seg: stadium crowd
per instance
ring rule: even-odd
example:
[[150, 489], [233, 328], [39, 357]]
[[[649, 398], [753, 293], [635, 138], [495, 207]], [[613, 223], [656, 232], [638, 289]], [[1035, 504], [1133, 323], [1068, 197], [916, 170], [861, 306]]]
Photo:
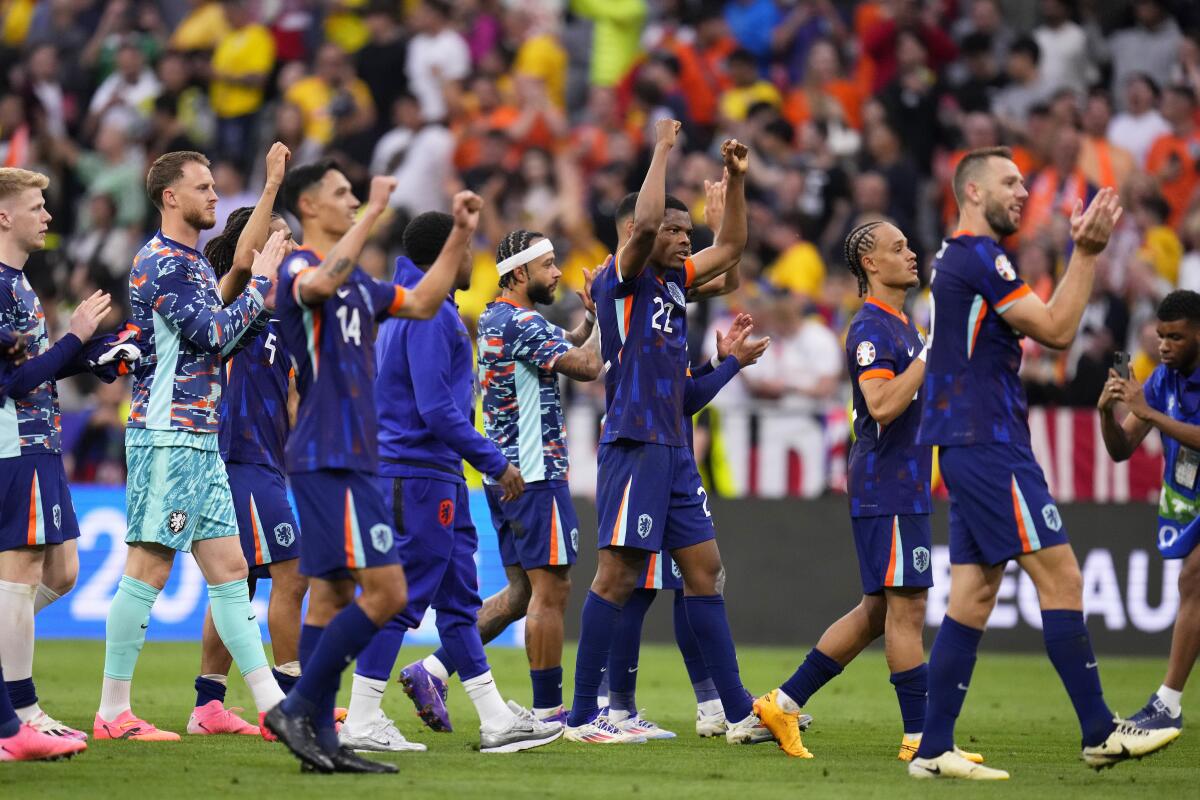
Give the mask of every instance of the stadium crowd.
[[[1200, 289], [1200, 6], [1180, 0], [1135, 0], [1125, 3], [1061, 0], [459, 0], [273, 0], [221, 2], [198, 0], [9, 0], [0, 4], [0, 163], [47, 173], [53, 237], [27, 273], [45, 306], [52, 340], [64, 331], [72, 306], [98, 288], [113, 293], [112, 327], [128, 314], [126, 285], [132, 256], [158, 222], [142, 186], [148, 164], [165, 151], [196, 148], [212, 157], [219, 196], [217, 232], [233, 209], [253, 204], [264, 179], [264, 154], [273, 140], [288, 145], [295, 166], [333, 155], [363, 196], [370, 174], [392, 174], [399, 183], [362, 259], [369, 272], [387, 278], [407, 220], [426, 210], [446, 210], [455, 191], [469, 187], [485, 199], [472, 288], [458, 298], [469, 327], [496, 292], [494, 249], [504, 232], [520, 227], [545, 232], [563, 255], [564, 285], [546, 316], [564, 325], [583, 314], [574, 290], [615, 247], [615, 205], [644, 175], [657, 119], [684, 121], [667, 188], [694, 209], [696, 250], [708, 244], [705, 183], [721, 180], [720, 141], [733, 137], [752, 145], [747, 188], [751, 237], [740, 265], [743, 288], [724, 299], [690, 306], [695, 361], [709, 358], [713, 330], [744, 310], [773, 341], [761, 365], [720, 398], [722, 403], [844, 417], [848, 389], [841, 336], [861, 301], [840, 249], [846, 232], [867, 219], [889, 218], [908, 234], [926, 272], [955, 211], [948, 180], [964, 150], [998, 144], [1013, 146], [1031, 192], [1021, 229], [1007, 244], [1028, 283], [1046, 300], [1067, 260], [1069, 209], [1107, 184], [1119, 188], [1127, 212], [1108, 249], [1079, 336], [1067, 352], [1049, 351], [1027, 340], [1023, 374], [1032, 403], [1093, 406], [1115, 351], [1129, 351], [1140, 380], [1156, 365], [1153, 307], [1172, 288]], [[75, 379], [62, 383], [67, 470], [76, 481], [121, 482], [128, 385]], [[576, 401], [601, 406], [597, 389], [572, 385]], [[912, 300], [913, 319], [928, 327], [926, 293]]]

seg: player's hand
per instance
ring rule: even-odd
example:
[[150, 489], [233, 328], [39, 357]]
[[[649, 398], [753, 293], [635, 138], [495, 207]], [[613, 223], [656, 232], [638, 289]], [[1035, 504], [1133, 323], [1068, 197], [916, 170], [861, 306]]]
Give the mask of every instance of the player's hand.
[[1115, 370], [1109, 369], [1108, 378], [1105, 383], [1097, 404], [1098, 409], [1102, 411], [1110, 411], [1120, 399], [1120, 381], [1122, 380]]
[[592, 297], [591, 291], [595, 275], [595, 271], [584, 268], [583, 273], [585, 284], [583, 291], [576, 292], [582, 303], [585, 311], [595, 314], [596, 310], [595, 302]]
[[722, 144], [721, 151], [726, 170], [726, 175], [744, 175], [748, 169], [748, 158], [749, 148], [735, 139], [729, 139]]
[[470, 231], [474, 231], [478, 224], [483, 202], [480, 196], [470, 191], [461, 191], [454, 195], [452, 202], [452, 214], [455, 226]]
[[503, 474], [498, 480], [503, 492], [501, 499], [502, 502], [510, 502], [516, 500], [523, 494], [525, 486], [524, 480], [516, 466], [510, 463]]
[[1115, 227], [1123, 213], [1118, 193], [1112, 188], [1106, 187], [1099, 190], [1085, 211], [1080, 200], [1076, 200], [1070, 219], [1071, 237], [1076, 247], [1086, 254], [1095, 255], [1104, 250]]
[[266, 157], [266, 184], [277, 188], [281, 185], [285, 175], [287, 165], [291, 155], [290, 151], [283, 143], [276, 141], [270, 148]]
[[750, 328], [745, 328], [739, 334], [732, 344], [730, 355], [738, 360], [739, 366], [743, 369], [756, 363], [770, 345], [770, 337], [753, 340], [749, 339]]
[[704, 215], [705, 225], [716, 234], [719, 230], [723, 217], [725, 202], [725, 196], [729, 172], [725, 171], [720, 181], [704, 181], [705, 202]]
[[11, 362], [14, 366], [18, 366], [24, 363], [28, 357], [28, 350], [27, 348], [28, 340], [25, 334], [21, 333], [14, 333], [12, 342], [0, 352], [1, 357]]
[[722, 361], [730, 355], [734, 343], [740, 335], [752, 329], [753, 319], [749, 314], [739, 313], [734, 319], [727, 334], [717, 329], [715, 333], [716, 342], [715, 344], [718, 361]]
[[79, 304], [72, 315], [69, 327], [69, 332], [75, 335], [81, 342], [85, 342], [93, 336], [100, 323], [110, 310], [112, 301], [111, 296], [101, 291], [97, 291]]
[[395, 177], [388, 175], [372, 176], [368, 194], [367, 212], [379, 215], [388, 207], [388, 202], [398, 183]]
[[1124, 379], [1118, 378], [1110, 378], [1110, 383], [1115, 380], [1116, 384], [1117, 399], [1126, 405], [1131, 413], [1141, 420], [1148, 420], [1152, 412], [1145, 398], [1143, 387], [1134, 379]]
[[660, 144], [669, 147], [673, 147], [676, 142], [677, 136], [682, 126], [682, 122], [671, 119], [663, 119], [655, 122], [655, 127], [656, 145]]
[[278, 269], [287, 251], [284, 232], [277, 230], [269, 236], [261, 251], [254, 251], [254, 257], [251, 267], [252, 275], [265, 277], [273, 282], [276, 280]]

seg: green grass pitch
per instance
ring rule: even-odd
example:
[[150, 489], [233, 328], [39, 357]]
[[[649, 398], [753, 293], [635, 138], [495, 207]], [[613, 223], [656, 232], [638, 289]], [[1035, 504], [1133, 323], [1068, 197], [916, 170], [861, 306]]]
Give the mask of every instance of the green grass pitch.
[[[551, 798], [830, 798], [989, 797], [1196, 797], [1200, 780], [1200, 740], [1187, 733], [1164, 753], [1096, 774], [1078, 760], [1078, 731], [1070, 704], [1047, 660], [1039, 655], [982, 654], [958, 731], [961, 745], [984, 753], [990, 763], [1013, 773], [1008, 783], [969, 785], [912, 781], [895, 757], [900, 738], [897, 705], [880, 651], [868, 651], [808, 704], [816, 723], [803, 739], [816, 759], [790, 760], [773, 745], [731, 747], [722, 740], [698, 740], [693, 731], [694, 702], [679, 655], [672, 646], [645, 646], [640, 667], [639, 703], [659, 724], [680, 734], [678, 740], [609, 748], [559, 742], [529, 753], [489, 756], [477, 754], [477, 721], [460, 684], [452, 683], [450, 705], [456, 732], [437, 735], [422, 728], [400, 687], [392, 687], [384, 704], [408, 738], [428, 743], [429, 752], [378, 756], [398, 763], [401, 772], [393, 776], [325, 776], [300, 774], [298, 763], [280, 746], [247, 737], [188, 737], [178, 744], [92, 743], [88, 751], [68, 763], [0, 764], [0, 798], [129, 797], [139, 800], [233, 797], [393, 797], [454, 799]], [[104, 645], [99, 642], [39, 641], [35, 674], [43, 706], [54, 715], [89, 732], [99, 693]], [[190, 689], [198, 661], [198, 644], [150, 642], [140, 658], [133, 696], [136, 711], [161, 727], [183, 732], [194, 695]], [[1161, 681], [1163, 659], [1101, 659], [1102, 676], [1115, 711], [1131, 713]], [[744, 683], [754, 691], [765, 691], [790, 675], [805, 649], [743, 648], [739, 653]], [[489, 653], [501, 691], [527, 706], [530, 690], [524, 652], [497, 648]], [[228, 703], [253, 708], [244, 685], [234, 677]], [[406, 664], [426, 651], [406, 647], [399, 661]], [[569, 693], [573, 646], [568, 646], [566, 672]], [[348, 701], [348, 672], [340, 703]]]

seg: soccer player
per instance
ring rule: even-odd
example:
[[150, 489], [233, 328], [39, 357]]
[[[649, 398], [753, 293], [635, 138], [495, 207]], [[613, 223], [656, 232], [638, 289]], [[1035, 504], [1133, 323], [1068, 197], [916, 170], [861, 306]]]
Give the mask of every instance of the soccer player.
[[[924, 724], [928, 674], [922, 638], [927, 590], [931, 584], [931, 491], [932, 447], [915, 443], [923, 400], [920, 388], [925, 376], [926, 341], [902, 310], [907, 291], [919, 285], [916, 257], [901, 230], [887, 221], [873, 221], [855, 227], [844, 242], [844, 256], [866, 302], [851, 322], [846, 341], [847, 362], [852, 382], [855, 438], [848, 463], [851, 520], [863, 588], [862, 601], [827, 629], [800, 667], [783, 685], [757, 700], [754, 708], [790, 757], [812, 758], [800, 739], [799, 713], [812, 695], [841, 672], [867, 645], [883, 635], [886, 659], [899, 703], [904, 733], [898, 758], [909, 762], [916, 751]], [[974, 762], [977, 754], [962, 754]]]
[[390, 519], [374, 478], [378, 465], [378, 423], [372, 389], [376, 368], [374, 345], [376, 323], [391, 316], [432, 318], [449, 292], [478, 218], [479, 198], [466, 192], [455, 197], [457, 223], [444, 253], [417, 285], [407, 288], [376, 280], [355, 264], [371, 230], [385, 210], [396, 180], [388, 177], [373, 177], [366, 206], [355, 222], [360, 204], [344, 174], [329, 160], [292, 169], [284, 183], [284, 205], [301, 223], [304, 243], [286, 262], [278, 286], [279, 315], [284, 344], [292, 357], [300, 400], [296, 423], [286, 445], [285, 458], [302, 530], [300, 572], [311, 579], [309, 603], [298, 646], [302, 673], [286, 699], [263, 723], [309, 768], [322, 772], [396, 772], [395, 765], [364, 760], [339, 744], [332, 717], [341, 674], [384, 623], [405, 608], [407, 589]]
[[[513, 702], [505, 703], [496, 687], [475, 622], [480, 605], [475, 557], [478, 545], [461, 464], [464, 458], [497, 485], [503, 503], [517, 502], [525, 486], [520, 472], [500, 448], [472, 426], [475, 380], [471, 342], [452, 295], [447, 295], [436, 317], [429, 323], [394, 322], [382, 328], [377, 349], [382, 367], [375, 387], [381, 425], [381, 485], [386, 496], [391, 497], [401, 556], [410, 585], [408, 609], [389, 624], [360, 657], [355, 676], [356, 691], [342, 736], [354, 735], [359, 719], [381, 718], [378, 703], [407, 629], [418, 627], [428, 606], [435, 608], [440, 639], [480, 718], [481, 753], [515, 752], [548, 744], [562, 735], [560, 722], [542, 722]], [[415, 283], [455, 231], [456, 219], [431, 211], [414, 218], [404, 232], [404, 246], [412, 261], [398, 261], [396, 281], [408, 287]], [[433, 715], [420, 696], [431, 684], [418, 665], [410, 665], [402, 680], [424, 721], [436, 730], [449, 728], [449, 719]], [[455, 289], [469, 289], [472, 267], [470, 251], [462, 252]], [[533, 457], [525, 456], [525, 465], [534, 473]], [[444, 687], [448, 672], [439, 677]]]
[[599, 453], [597, 503], [599, 510], [599, 557], [597, 573], [584, 605], [575, 679], [575, 696], [566, 734], [570, 740], [601, 744], [644, 741], [613, 726], [597, 707], [597, 690], [606, 665], [619, 615], [651, 553], [668, 549], [685, 581], [687, 617], [730, 720], [728, 742], [748, 743], [761, 728], [739, 675], [721, 591], [722, 568], [706, 497], [687, 440], [683, 403], [688, 364], [686, 340], [685, 291], [736, 266], [747, 236], [743, 177], [748, 166], [748, 148], [731, 139], [721, 147], [730, 182], [723, 222], [713, 246], [691, 258], [691, 218], [684, 203], [668, 202], [665, 187], [666, 163], [680, 124], [670, 119], [656, 123], [656, 141], [650, 167], [636, 201], [629, 238], [612, 263], [599, 270], [593, 285], [606, 371], [607, 410]]
[[[300, 673], [297, 651], [302, 604], [308, 581], [298, 572], [299, 530], [289, 502], [283, 470], [284, 450], [289, 428], [289, 390], [291, 363], [283, 343], [278, 321], [272, 318], [263, 333], [226, 361], [220, 417], [220, 444], [233, 496], [243, 554], [248, 564], [251, 600], [259, 579], [268, 578], [272, 581], [268, 612], [275, 677], [282, 690], [289, 691]], [[287, 223], [271, 212], [283, 178], [289, 152], [277, 142], [267, 156], [267, 182], [256, 206], [237, 209], [229, 217], [224, 231], [208, 243], [204, 252], [219, 279], [224, 299], [232, 300], [244, 287], [255, 252], [278, 230], [284, 237], [285, 251], [290, 252], [293, 240]], [[187, 727], [188, 733], [201, 735], [229, 733], [255, 735], [260, 731], [223, 706], [231, 657], [217, 634], [210, 613], [206, 615], [202, 644], [200, 673], [195, 682], [197, 701]]]
[[161, 228], [136, 255], [129, 280], [134, 322], [143, 332], [139, 343], [146, 355], [136, 369], [126, 440], [128, 469], [128, 552], [124, 573], [108, 613], [103, 688], [93, 732], [97, 738], [177, 742], [179, 734], [162, 730], [132, 714], [130, 704], [131, 682], [156, 598], [168, 580], [176, 553], [191, 551], [206, 579], [217, 631], [238, 664], [261, 716], [283, 698], [267, 662], [248, 592], [246, 564], [237, 540], [237, 527], [228, 480], [220, 458], [218, 436], [221, 361], [266, 325], [265, 302], [284, 252], [282, 234], [276, 234], [253, 261], [251, 281], [230, 305], [223, 302], [212, 267], [195, 247], [201, 230], [214, 226], [216, 197], [208, 161], [200, 152], [181, 151], [164, 154], [151, 166], [146, 179], [147, 193], [162, 216]]
[[[1144, 707], [1128, 719], [1142, 727], [1183, 729], [1182, 693], [1200, 650], [1200, 521], [1200, 499], [1197, 492], [1197, 473], [1200, 468], [1200, 339], [1200, 293], [1180, 289], [1165, 296], [1157, 309], [1160, 363], [1143, 386], [1112, 371], [1099, 399], [1101, 430], [1108, 453], [1118, 462], [1129, 458], [1152, 429], [1160, 431], [1165, 461], [1159, 508], [1157, 546], [1164, 559], [1182, 559], [1178, 581], [1179, 607], [1174, 627], [1166, 677]], [[1129, 412], [1121, 423], [1116, 420], [1115, 405], [1122, 402]]]
[[909, 763], [909, 775], [918, 778], [1008, 779], [1008, 772], [974, 764], [954, 749], [954, 725], [966, 696], [980, 639], [996, 599], [1006, 563], [1014, 557], [1038, 590], [1045, 648], [1075, 708], [1082, 732], [1082, 759], [1096, 769], [1159, 750], [1180, 733], [1178, 729], [1149, 730], [1115, 718], [1103, 699], [1099, 673], [1082, 610], [1082, 577], [1060, 515], [1031, 449], [1026, 400], [1018, 375], [1022, 333], [1049, 347], [1064, 348], [1071, 344], [1092, 289], [1096, 262], [1122, 212], [1116, 191], [1101, 188], [1085, 211], [1077, 201], [1069, 219], [1073, 251], [1055, 295], [1045, 304], [1023, 282], [997, 241], [1017, 231], [1027, 194], [1021, 174], [1005, 147], [967, 152], [955, 170], [953, 186], [959, 209], [958, 233], [948, 238], [935, 259], [931, 282], [933, 316], [918, 445], [938, 445], [940, 469], [950, 495], [950, 533], [951, 587], [947, 611], [929, 658], [929, 690], [923, 734], [916, 757]]
[[[0, 690], [0, 761], [56, 760], [69, 757], [86, 749], [86, 740], [40, 732], [28, 723], [21, 720], [13, 707], [6, 690]], [[17, 332], [7, 323], [0, 327], [0, 403], [7, 405], [7, 388], [8, 380], [13, 371], [27, 360], [29, 339], [26, 334]], [[0, 686], [4, 683], [3, 671], [0, 667]]]
[[[507, 234], [497, 248], [500, 295], [480, 316], [477, 335], [478, 373], [484, 396], [485, 432], [509, 464], [517, 466], [525, 483], [523, 496], [505, 503], [503, 487], [489, 478], [484, 488], [509, 584], [476, 614], [481, 642], [487, 644], [515, 620], [526, 616], [525, 638], [533, 693], [533, 715], [540, 720], [565, 721], [562, 703], [562, 666], [563, 623], [570, 586], [569, 570], [578, 553], [578, 522], [567, 483], [568, 457], [558, 375], [581, 381], [595, 380], [602, 370], [594, 306], [590, 297], [591, 274], [585, 270], [586, 289], [579, 294], [585, 309], [585, 319], [571, 332], [552, 325], [534, 307], [551, 304], [561, 275], [551, 241], [538, 231], [518, 230]], [[444, 709], [445, 677], [457, 670], [445, 645], [432, 655], [403, 669], [400, 678], [418, 706], [445, 728], [450, 728]]]
[[34, 612], [71, 589], [78, 572], [77, 540], [79, 532], [61, 453], [61, 424], [56, 378], [70, 373], [83, 356], [84, 347], [111, 306], [111, 297], [99, 291], [82, 302], [72, 316], [68, 332], [50, 347], [43, 309], [24, 272], [30, 254], [43, 248], [50, 217], [42, 195], [49, 182], [44, 175], [20, 169], [0, 168], [0, 324], [12, 337], [10, 348], [23, 341], [25, 348], [5, 357], [5, 394], [0, 409], [0, 553], [0, 661], [6, 670], [5, 692], [21, 722], [42, 733], [84, 741], [87, 735], [56, 720], [41, 710], [33, 679]]

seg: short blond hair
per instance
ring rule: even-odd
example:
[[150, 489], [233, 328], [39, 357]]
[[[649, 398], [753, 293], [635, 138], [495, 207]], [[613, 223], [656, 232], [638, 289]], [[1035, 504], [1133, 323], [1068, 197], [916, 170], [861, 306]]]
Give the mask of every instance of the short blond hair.
[[0, 169], [0, 200], [5, 200], [22, 192], [27, 189], [34, 189], [45, 190], [49, 184], [49, 179], [45, 175], [25, 169], [5, 167]]

